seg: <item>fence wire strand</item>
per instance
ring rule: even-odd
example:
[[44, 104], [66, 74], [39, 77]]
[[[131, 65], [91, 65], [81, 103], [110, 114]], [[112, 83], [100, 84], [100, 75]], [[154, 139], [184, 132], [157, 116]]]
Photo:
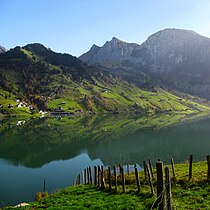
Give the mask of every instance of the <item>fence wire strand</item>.
[[153, 204], [151, 208], [151, 210], [153, 209], [159, 199], [161, 198], [161, 200], [157, 205], [159, 206], [162, 201], [164, 196], [163, 196], [166, 190], [166, 187], [170, 185], [168, 184], [170, 183], [166, 184], [164, 189], [156, 199]]

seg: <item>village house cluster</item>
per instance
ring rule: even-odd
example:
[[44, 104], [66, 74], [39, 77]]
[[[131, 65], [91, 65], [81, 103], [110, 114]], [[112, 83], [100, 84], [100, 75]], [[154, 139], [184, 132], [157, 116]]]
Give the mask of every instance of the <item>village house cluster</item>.
[[[7, 108], [11, 108], [11, 109], [14, 108], [18, 108], [27, 107], [31, 110], [33, 110], [34, 109], [32, 105], [28, 105], [24, 100], [22, 101], [18, 99], [16, 100], [17, 104], [15, 105], [13, 105], [9, 103], [7, 106], [6, 104]], [[0, 108], [6, 108], [3, 104], [0, 104]]]

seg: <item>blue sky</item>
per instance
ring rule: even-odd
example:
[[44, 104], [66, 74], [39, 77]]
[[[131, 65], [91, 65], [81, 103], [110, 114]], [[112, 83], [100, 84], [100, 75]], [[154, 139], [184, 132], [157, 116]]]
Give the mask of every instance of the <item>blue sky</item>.
[[63, 52], [78, 56], [87, 51], [94, 44], [101, 46], [108, 40], [115, 36], [122, 40], [129, 42], [134, 42], [140, 44], [146, 40], [148, 36], [164, 28], [172, 28], [191, 29], [204, 36], [210, 37], [210, 0], [0, 0], [1, 18], [0, 44], [8, 49], [18, 46], [23, 46], [29, 43], [41, 43], [57, 52]]

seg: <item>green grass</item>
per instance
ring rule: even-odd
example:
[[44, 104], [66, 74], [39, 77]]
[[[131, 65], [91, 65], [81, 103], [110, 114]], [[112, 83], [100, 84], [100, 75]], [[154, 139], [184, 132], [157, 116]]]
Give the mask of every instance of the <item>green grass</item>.
[[[105, 191], [96, 187], [88, 185], [81, 185], [69, 187], [58, 191], [47, 198], [37, 202], [30, 203], [29, 206], [20, 208], [21, 209], [95, 209], [150, 209], [156, 199], [157, 195], [152, 196], [148, 183], [144, 177], [144, 173], [140, 171], [139, 175], [141, 182], [141, 192], [138, 194], [135, 180], [133, 172], [129, 175], [125, 174], [126, 180], [126, 194], [122, 193], [121, 183], [118, 179], [118, 191], [116, 194], [113, 186], [111, 192], [108, 191], [108, 185]], [[191, 180], [188, 179], [188, 164], [175, 164], [176, 178], [172, 182], [172, 196], [174, 209], [210, 209], [210, 184], [207, 180], [207, 164], [205, 160], [204, 162], [193, 163], [193, 176]], [[153, 182], [156, 191], [156, 177]], [[156, 172], [154, 169], [154, 175], [156, 176]], [[6, 209], [11, 209], [11, 207], [7, 207]], [[170, 167], [170, 172], [172, 173]]]
[[33, 55], [32, 52], [31, 52], [25, 49], [21, 48], [19, 49], [30, 58], [32, 58]]
[[208, 163], [204, 162], [193, 163], [193, 176], [191, 181], [188, 180], [188, 165], [186, 164], [182, 164], [176, 165], [177, 180], [173, 183], [172, 187], [172, 191], [175, 209], [210, 209], [210, 183], [206, 181], [207, 179], [207, 164]]
[[75, 110], [82, 109], [82, 107], [73, 99], [75, 98], [70, 98], [66, 97], [68, 98], [60, 98], [49, 101], [48, 105], [50, 109], [51, 108], [55, 108], [60, 107], [64, 110], [70, 110], [68, 109]]
[[[87, 186], [82, 186], [72, 187], [63, 190], [57, 193], [48, 199], [45, 200], [44, 204], [40, 204], [44, 207], [49, 207], [52, 209], [60, 208], [61, 209], [143, 209], [148, 208], [153, 201], [150, 194], [146, 194], [141, 197], [136, 193], [124, 194], [121, 193], [117, 194], [110, 194], [109, 192], [97, 190], [95, 187]], [[39, 209], [39, 203], [36, 207], [36, 203], [31, 209], [38, 207]], [[148, 199], [147, 203], [143, 203], [144, 199]], [[54, 203], [53, 208], [51, 205], [52, 201]], [[150, 199], [150, 203], [148, 203]]]

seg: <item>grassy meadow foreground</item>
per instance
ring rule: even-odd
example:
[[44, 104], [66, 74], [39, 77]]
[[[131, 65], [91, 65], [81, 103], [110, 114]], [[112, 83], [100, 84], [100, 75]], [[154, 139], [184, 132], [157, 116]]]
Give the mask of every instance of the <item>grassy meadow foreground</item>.
[[[29, 205], [24, 207], [19, 207], [19, 209], [93, 209], [150, 209], [156, 199], [156, 173], [154, 170], [155, 177], [153, 181], [155, 190], [155, 195], [152, 195], [149, 186], [148, 181], [145, 181], [144, 173], [143, 171], [139, 173], [141, 185], [140, 193], [137, 192], [136, 182], [134, 173], [130, 173], [129, 177], [126, 173], [126, 193], [122, 193], [121, 183], [119, 182], [118, 192], [115, 193], [113, 185], [110, 193], [107, 186], [106, 190], [102, 190], [92, 185], [81, 185], [73, 186], [60, 190], [46, 198], [39, 201], [29, 203]], [[175, 165], [176, 177], [172, 183], [172, 196], [174, 209], [210, 209], [210, 185], [207, 179], [207, 164], [205, 160], [204, 162], [193, 163], [192, 179], [189, 181], [188, 173], [189, 165], [186, 163]], [[12, 207], [7, 207], [3, 209], [12, 209]]]

